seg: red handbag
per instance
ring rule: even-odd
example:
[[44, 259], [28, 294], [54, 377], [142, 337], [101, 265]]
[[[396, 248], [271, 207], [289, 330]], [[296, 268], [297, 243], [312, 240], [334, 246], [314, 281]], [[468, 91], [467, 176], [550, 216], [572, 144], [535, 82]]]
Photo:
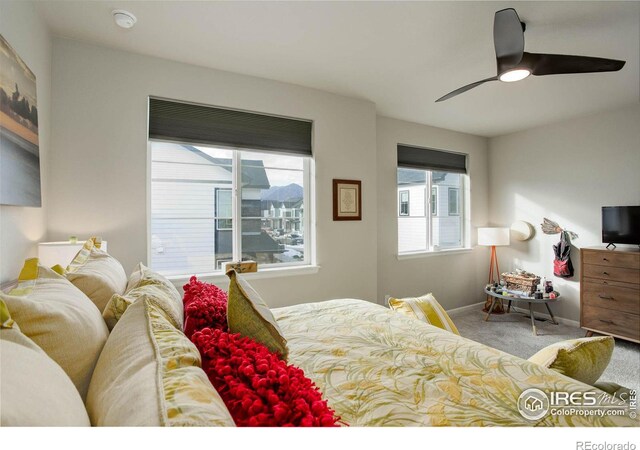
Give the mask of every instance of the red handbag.
[[565, 231], [561, 231], [561, 240], [558, 244], [553, 246], [555, 255], [554, 264], [554, 275], [558, 277], [569, 278], [574, 275], [574, 269], [570, 257], [570, 249], [571, 245], [568, 237]]
[[554, 275], [558, 277], [568, 278], [573, 276], [573, 268], [570, 259], [564, 260], [558, 259], [554, 259]]

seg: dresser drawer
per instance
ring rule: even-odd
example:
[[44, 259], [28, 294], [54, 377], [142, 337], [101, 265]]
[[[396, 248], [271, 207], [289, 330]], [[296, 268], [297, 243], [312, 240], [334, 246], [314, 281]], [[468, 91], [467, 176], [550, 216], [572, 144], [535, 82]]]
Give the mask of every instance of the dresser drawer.
[[624, 253], [613, 251], [595, 251], [583, 250], [582, 255], [584, 265], [585, 264], [590, 264], [608, 267], [617, 267], [640, 270], [640, 254]]
[[615, 267], [611, 267], [589, 264], [582, 264], [583, 271], [582, 276], [586, 278], [593, 278], [623, 282], [636, 284], [640, 284], [640, 269], [634, 269]]
[[581, 326], [595, 331], [625, 337], [636, 341], [640, 341], [640, 316], [638, 315], [587, 305], [583, 305], [581, 312]]
[[581, 287], [583, 304], [618, 311], [627, 312], [640, 315], [640, 287], [623, 287], [619, 284], [609, 284], [607, 280], [585, 279]]

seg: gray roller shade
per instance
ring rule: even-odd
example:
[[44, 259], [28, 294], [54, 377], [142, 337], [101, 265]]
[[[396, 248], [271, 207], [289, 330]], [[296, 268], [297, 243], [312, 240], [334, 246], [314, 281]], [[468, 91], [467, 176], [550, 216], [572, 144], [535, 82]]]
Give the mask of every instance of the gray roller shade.
[[411, 146], [399, 144], [397, 147], [397, 163], [398, 167], [458, 173], [467, 173], [466, 163], [467, 155], [458, 153], [447, 152], [445, 151]]
[[312, 123], [309, 121], [285, 118], [260, 114], [172, 101], [154, 98], [149, 98], [149, 138], [209, 145], [217, 145], [289, 153], [307, 156], [312, 156]]

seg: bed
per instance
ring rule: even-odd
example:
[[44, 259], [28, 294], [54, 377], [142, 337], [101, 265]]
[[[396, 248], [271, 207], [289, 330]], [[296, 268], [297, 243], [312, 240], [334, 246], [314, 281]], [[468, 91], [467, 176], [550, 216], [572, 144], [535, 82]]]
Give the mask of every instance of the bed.
[[[65, 276], [31, 258], [25, 262], [18, 287], [9, 295], [0, 294], [0, 342], [16, 353], [2, 365], [3, 390], [0, 422], [4, 425], [141, 426], [179, 425], [206, 426], [232, 426], [236, 423], [202, 367], [201, 353], [183, 332], [183, 296], [163, 277], [140, 264], [127, 280], [124, 270], [89, 240], [80, 256], [103, 264], [102, 271], [88, 270], [84, 280], [81, 269], [73, 272], [75, 285]], [[605, 393], [543, 367], [499, 351], [370, 302], [351, 298], [271, 309], [288, 345], [288, 363], [301, 368], [320, 390], [324, 398], [348, 426], [638, 426], [639, 422], [626, 416], [547, 415], [536, 421], [527, 420], [518, 412], [518, 397], [529, 387], [544, 391], [593, 392], [611, 399]], [[198, 295], [195, 285], [203, 287], [202, 295], [215, 287], [192, 278], [189, 292]], [[207, 320], [229, 320], [210, 314], [209, 305], [203, 300]], [[108, 303], [100, 314], [98, 293]], [[94, 277], [118, 269], [119, 276]], [[119, 278], [119, 288], [105, 284]], [[90, 297], [77, 286], [90, 287]]]
[[524, 360], [397, 313], [379, 305], [360, 300], [341, 299], [291, 306], [272, 310], [289, 344], [289, 362], [302, 368], [321, 390], [332, 407], [350, 426], [639, 426], [638, 422], [625, 417], [596, 417], [548, 415], [535, 423], [522, 417], [517, 408], [518, 397], [526, 388], [538, 388], [544, 391], [588, 392], [596, 389]]

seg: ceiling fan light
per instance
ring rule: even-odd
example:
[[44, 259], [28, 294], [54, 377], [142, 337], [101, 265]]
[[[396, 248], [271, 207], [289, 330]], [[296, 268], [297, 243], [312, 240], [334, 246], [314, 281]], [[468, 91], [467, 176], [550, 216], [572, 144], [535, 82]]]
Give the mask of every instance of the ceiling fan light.
[[505, 82], [512, 82], [519, 81], [527, 77], [531, 74], [531, 70], [519, 68], [521, 69], [515, 69], [505, 72], [499, 76], [499, 80]]

